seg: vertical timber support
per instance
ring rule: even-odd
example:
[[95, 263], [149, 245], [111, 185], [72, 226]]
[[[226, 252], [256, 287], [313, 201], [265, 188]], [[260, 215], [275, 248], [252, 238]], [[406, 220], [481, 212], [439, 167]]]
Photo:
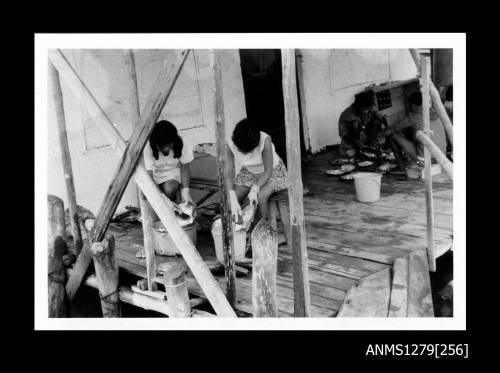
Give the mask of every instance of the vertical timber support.
[[276, 230], [264, 220], [260, 220], [255, 227], [251, 234], [253, 270], [252, 277], [252, 293], [253, 317], [278, 317], [278, 313], [276, 295], [276, 281], [277, 263], [278, 243]]
[[229, 172], [227, 158], [227, 149], [225, 125], [223, 97], [223, 91], [220, 52], [216, 50], [210, 50], [209, 55], [215, 92], [216, 133], [217, 169], [218, 181], [220, 190], [222, 211], [221, 215], [224, 261], [226, 285], [226, 297], [233, 308], [236, 304], [237, 300], [236, 283], [236, 276], [234, 258], [234, 246], [232, 218], [229, 203], [229, 191], [232, 187], [232, 180], [228, 179]]
[[190, 317], [191, 309], [187, 286], [184, 273], [185, 273], [186, 269], [185, 265], [177, 263], [163, 263], [164, 273], [164, 282], [165, 290], [170, 308], [170, 317]]
[[[154, 213], [149, 203], [144, 195], [139, 188], [137, 188], [139, 204], [141, 213], [141, 221], [143, 229], [143, 243], [146, 259], [147, 282], [148, 290], [152, 291], [158, 290], [156, 284], [153, 280], [156, 274], [156, 261], [153, 243], [153, 232], [152, 228], [154, 217]], [[131, 101], [131, 111], [132, 121], [134, 126], [139, 126], [140, 120], [140, 107], [134, 54], [133, 50], [124, 50], [124, 57], [129, 75], [128, 83], [129, 93], [129, 97]], [[144, 160], [142, 157], [139, 161], [140, 164], [144, 164]]]
[[[432, 159], [430, 151], [427, 147], [424, 147], [425, 170], [424, 168], [425, 184], [426, 212], [427, 220], [427, 254], [430, 271], [435, 272], [436, 268], [436, 264], [434, 238], [434, 213], [433, 202], [432, 179], [431, 163]], [[429, 133], [430, 129], [430, 98], [429, 93], [430, 71], [430, 57], [422, 54], [421, 59], [421, 75], [423, 122], [424, 132]]]
[[56, 117], [58, 128], [59, 139], [61, 154], [68, 204], [70, 221], [72, 229], [74, 248], [74, 254], [78, 256], [83, 244], [79, 221], [77, 209], [76, 197], [71, 160], [68, 143], [68, 142], [62, 92], [59, 78], [59, 74], [55, 67], [49, 62], [49, 73], [52, 90], [52, 96], [54, 101]]
[[293, 265], [294, 295], [294, 317], [309, 317], [311, 313], [307, 250], [303, 205], [303, 189], [301, 169], [300, 130], [299, 121], [294, 49], [281, 49], [282, 61], [283, 94], [285, 113], [286, 147], [289, 182], [289, 197], [291, 242]]
[[298, 85], [298, 91], [300, 103], [301, 112], [302, 128], [303, 132], [304, 146], [306, 151], [310, 151], [311, 148], [310, 143], [309, 127], [307, 113], [307, 105], [305, 96], [305, 92], [303, 72], [303, 67], [302, 63], [303, 61], [303, 57], [300, 50], [295, 50], [296, 66], [297, 77]]
[[121, 317], [120, 301], [119, 296], [119, 267], [114, 253], [115, 245], [115, 241], [113, 236], [109, 235], [100, 242], [96, 242], [92, 245], [91, 249], [93, 257], [101, 304], [102, 313], [104, 318], [113, 317]]
[[66, 273], [62, 258], [66, 245], [64, 238], [65, 226], [65, 217], [63, 201], [57, 197], [50, 195], [48, 197], [48, 316], [52, 318], [62, 318], [68, 316], [67, 300], [65, 287], [66, 277]]

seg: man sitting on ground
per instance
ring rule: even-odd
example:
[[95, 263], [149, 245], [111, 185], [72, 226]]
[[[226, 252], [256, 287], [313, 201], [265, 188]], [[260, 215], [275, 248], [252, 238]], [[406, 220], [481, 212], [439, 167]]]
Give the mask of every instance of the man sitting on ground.
[[388, 126], [387, 118], [375, 109], [374, 95], [372, 91], [365, 91], [355, 95], [355, 102], [342, 112], [339, 119], [339, 134], [341, 138], [340, 151], [341, 156], [352, 158], [359, 154], [359, 151], [366, 148], [377, 144], [380, 145], [385, 142], [384, 131]]

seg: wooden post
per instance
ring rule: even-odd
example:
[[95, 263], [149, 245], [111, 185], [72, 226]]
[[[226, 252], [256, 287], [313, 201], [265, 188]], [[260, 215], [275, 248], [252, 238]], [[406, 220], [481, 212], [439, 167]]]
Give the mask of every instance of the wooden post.
[[119, 267], [114, 253], [115, 245], [114, 237], [110, 235], [101, 242], [94, 242], [91, 248], [100, 296], [101, 302], [101, 306], [103, 317], [121, 317], [121, 313], [119, 299]]
[[253, 317], [278, 317], [278, 311], [276, 303], [276, 285], [277, 257], [278, 247], [277, 232], [264, 220], [260, 220], [255, 227], [251, 235], [252, 247], [253, 272], [252, 277], [252, 302], [254, 311]]
[[76, 196], [74, 184], [71, 160], [71, 156], [69, 150], [67, 134], [63, 101], [62, 92], [60, 84], [59, 75], [53, 64], [49, 63], [49, 74], [51, 82], [52, 94], [55, 106], [56, 119], [58, 127], [59, 139], [64, 176], [65, 180], [70, 220], [72, 231], [74, 246], [74, 254], [78, 255], [83, 244], [77, 209]]
[[68, 316], [67, 300], [65, 287], [66, 277], [66, 273], [62, 258], [66, 247], [64, 239], [65, 225], [65, 214], [63, 201], [57, 197], [50, 195], [48, 197], [48, 316], [52, 318], [59, 318]]
[[[143, 237], [146, 260], [146, 266], [148, 290], [155, 291], [157, 287], [153, 280], [156, 275], [156, 264], [155, 253], [153, 243], [153, 232], [152, 227], [155, 216], [153, 211], [149, 203], [144, 195], [138, 187], [138, 197], [141, 214], [141, 218], [143, 230]], [[131, 113], [133, 125], [138, 127], [140, 120], [140, 108], [134, 55], [133, 50], [125, 50], [124, 53], [125, 63], [127, 67], [129, 75], [128, 83], [129, 93], [129, 97], [131, 101]], [[144, 165], [144, 160], [142, 156], [139, 162]]]
[[[444, 106], [441, 100], [441, 97], [437, 89], [432, 81], [429, 81], [429, 92], [433, 103], [433, 107], [435, 108], [438, 115], [442, 123], [445, 130], [446, 135], [451, 145], [453, 146], [453, 126]], [[421, 62], [420, 55], [417, 49], [410, 49], [411, 55], [419, 72], [422, 71], [421, 66]]]
[[443, 154], [436, 144], [422, 131], [418, 131], [416, 135], [417, 140], [424, 145], [424, 147], [428, 149], [431, 154], [441, 166], [447, 175], [453, 180], [453, 163], [447, 158], [445, 154]]
[[236, 284], [236, 276], [234, 258], [234, 242], [232, 217], [229, 205], [229, 192], [232, 188], [232, 180], [228, 179], [229, 172], [227, 158], [227, 149], [225, 125], [223, 97], [223, 91], [220, 56], [218, 51], [213, 50], [209, 50], [209, 55], [212, 71], [212, 75], [214, 87], [215, 101], [216, 125], [216, 143], [217, 157], [216, 157], [218, 181], [221, 199], [221, 211], [222, 235], [226, 285], [226, 296], [230, 304], [234, 307], [237, 301]]
[[164, 275], [164, 281], [165, 291], [167, 295], [167, 300], [171, 309], [170, 317], [190, 317], [191, 309], [187, 286], [184, 274], [187, 268], [183, 264], [175, 263], [163, 263]]
[[[432, 185], [431, 154], [428, 148], [424, 146], [424, 155], [425, 167], [424, 171], [425, 179], [426, 214], [427, 218], [427, 253], [430, 270], [434, 272], [436, 269], [435, 248], [434, 241], [434, 219], [433, 198]], [[429, 92], [430, 70], [430, 58], [427, 56], [422, 56], [421, 73], [423, 123], [424, 131], [429, 133], [430, 129], [430, 101]]]
[[[134, 178], [156, 213], [162, 222], [168, 229], [171, 237], [217, 314], [224, 317], [236, 317], [235, 313], [228, 302], [224, 293], [221, 289], [197, 250], [186, 233], [178, 223], [173, 210], [173, 205], [168, 198], [164, 198], [158, 187], [143, 166], [139, 162], [134, 173]], [[60, 51], [49, 51], [49, 57], [52, 62], [77, 98], [92, 116], [108, 141], [120, 157], [126, 148], [126, 143], [88, 89]]]
[[307, 105], [305, 95], [303, 71], [302, 65], [303, 59], [302, 55], [299, 50], [295, 50], [296, 64], [297, 77], [298, 85], [298, 91], [300, 103], [302, 125], [304, 144], [305, 150], [308, 151], [310, 150], [310, 141], [308, 120], [307, 113]]
[[288, 49], [281, 49], [282, 61], [282, 71], [284, 106], [285, 110], [286, 148], [287, 156], [288, 174], [290, 185], [288, 189], [289, 195], [290, 216], [291, 226], [291, 243], [293, 262], [294, 296], [294, 316], [303, 317], [309, 317], [311, 314], [307, 251], [307, 247], [303, 208], [303, 189], [301, 173], [301, 160], [299, 123], [294, 50]]
[[[188, 53], [184, 52], [181, 58], [176, 61], [173, 71], [166, 66], [161, 70], [149, 97], [145, 107], [145, 115], [141, 116], [140, 125], [135, 129], [130, 138], [127, 146], [113, 177], [97, 216], [94, 224], [87, 240], [75, 264], [73, 274], [69, 279], [66, 288], [67, 293], [70, 300], [74, 297], [81, 283], [91, 259], [90, 247], [95, 242], [100, 242], [104, 237], [106, 231], [138, 162], [142, 154], [143, 149], [156, 122], [168, 98], [179, 75]], [[62, 54], [59, 55], [64, 58]]]

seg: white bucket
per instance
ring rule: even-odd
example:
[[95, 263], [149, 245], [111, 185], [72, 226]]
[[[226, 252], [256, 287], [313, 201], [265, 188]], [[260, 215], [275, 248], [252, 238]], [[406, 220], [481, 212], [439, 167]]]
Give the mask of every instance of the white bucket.
[[352, 174], [355, 182], [356, 197], [359, 202], [373, 202], [378, 201], [380, 196], [381, 180], [382, 175], [378, 173], [361, 172]]
[[[153, 243], [154, 251], [160, 255], [169, 256], [182, 255], [164, 227], [161, 221], [153, 222], [152, 228], [153, 236]], [[184, 226], [183, 228], [192, 242], [196, 248], [197, 242], [197, 227], [195, 221], [194, 223]]]
[[[212, 226], [211, 232], [214, 240], [216, 255], [217, 259], [220, 263], [224, 264], [223, 246], [222, 237], [222, 225], [220, 217], [219, 219], [215, 220]], [[238, 231], [234, 231], [234, 260], [236, 261], [244, 259], [246, 250], [246, 230], [240, 230]]]

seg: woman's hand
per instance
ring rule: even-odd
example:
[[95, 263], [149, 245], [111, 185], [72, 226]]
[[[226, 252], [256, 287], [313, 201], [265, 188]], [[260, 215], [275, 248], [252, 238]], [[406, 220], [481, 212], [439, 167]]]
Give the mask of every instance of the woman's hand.
[[248, 192], [248, 197], [249, 201], [252, 206], [258, 204], [258, 194], [260, 190], [259, 186], [255, 184], [254, 185], [253, 184], [249, 193]]
[[238, 223], [242, 214], [242, 212], [238, 199], [234, 190], [230, 190], [229, 194], [230, 198], [230, 205], [231, 213], [234, 223]]
[[195, 205], [190, 195], [190, 188], [186, 187], [181, 189], [181, 197], [184, 203], [185, 202], [187, 204], [192, 204], [193, 206]]

